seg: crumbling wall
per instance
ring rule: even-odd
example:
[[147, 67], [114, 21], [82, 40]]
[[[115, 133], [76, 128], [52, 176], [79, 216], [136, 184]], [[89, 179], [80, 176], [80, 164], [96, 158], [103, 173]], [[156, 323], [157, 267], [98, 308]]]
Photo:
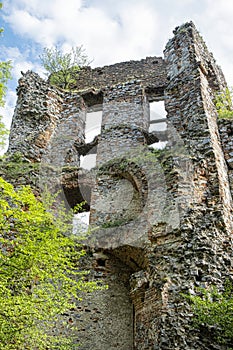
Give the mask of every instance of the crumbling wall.
[[[72, 207], [83, 199], [86, 190], [90, 209], [90, 224], [95, 230], [86, 243], [89, 254], [83, 264], [91, 269], [90, 278], [96, 279], [100, 278], [109, 285], [109, 289], [85, 296], [71, 316], [78, 326], [76, 343], [81, 342], [81, 349], [98, 349], [171, 350], [178, 349], [189, 350], [220, 349], [214, 342], [211, 336], [192, 329], [192, 312], [182, 293], [195, 293], [195, 288], [199, 286], [206, 288], [213, 284], [222, 289], [226, 277], [231, 278], [232, 250], [232, 206], [230, 186], [232, 182], [232, 121], [217, 121], [217, 112], [213, 102], [215, 94], [226, 86], [224, 77], [192, 22], [175, 29], [174, 36], [165, 47], [164, 58], [151, 57], [140, 61], [131, 61], [94, 69], [87, 67], [80, 72], [73, 92], [59, 91], [30, 71], [20, 79], [18, 91], [18, 99], [12, 124], [8, 156], [20, 151], [28, 160], [39, 164], [38, 181], [42, 187], [48, 184], [53, 189], [63, 188], [68, 205]], [[155, 150], [149, 146], [159, 141], [159, 132], [149, 133], [150, 101], [164, 101], [167, 113], [166, 147], [162, 150]], [[97, 106], [103, 111], [101, 134], [92, 142], [86, 145], [84, 136], [86, 114], [90, 106], [94, 111]], [[80, 168], [80, 156], [97, 152], [97, 166], [89, 171]]]
[[48, 84], [36, 74], [32, 72], [27, 72], [19, 81], [17, 92], [18, 98], [12, 122], [9, 143], [8, 153], [20, 152], [27, 158], [32, 161], [40, 161], [42, 156], [50, 141], [50, 139], [56, 128], [59, 121], [62, 109], [63, 97], [63, 93]]
[[[180, 224], [178, 229], [164, 236], [162, 227], [161, 232], [154, 235], [152, 230], [152, 245], [148, 251], [150, 255], [150, 268], [149, 287], [146, 293], [150, 299], [150, 303], [158, 306], [150, 318], [151, 340], [149, 348], [143, 345], [139, 349], [153, 348], [158, 349], [200, 349], [211, 348], [209, 340], [205, 337], [190, 330], [191, 314], [189, 307], [181, 297], [181, 293], [195, 292], [195, 287], [202, 285], [207, 288], [210, 283], [221, 287], [225, 277], [231, 275], [227, 265], [231, 258], [231, 254], [225, 245], [231, 244], [231, 199], [225, 163], [217, 129], [216, 112], [213, 102], [213, 93], [211, 88], [213, 80], [209, 83], [208, 78], [200, 67], [206, 65], [202, 58], [208, 60], [210, 56], [192, 22], [175, 29], [173, 38], [166, 45], [165, 54], [169, 83], [165, 91], [165, 101], [168, 119], [175, 129], [171, 138], [169, 147], [173, 155], [173, 167], [179, 175], [172, 180], [178, 184], [172, 187], [173, 195], [177, 197], [180, 216]], [[185, 196], [187, 184], [181, 173], [182, 161], [186, 160], [189, 174], [189, 186], [191, 197], [189, 203], [186, 202], [186, 207], [182, 207], [182, 201]], [[221, 88], [219, 81], [215, 79], [214, 83], [215, 87]], [[137, 333], [142, 344], [145, 325], [141, 335]], [[145, 321], [141, 324], [148, 324], [147, 315]], [[175, 135], [180, 137], [178, 145]], [[154, 293], [151, 301], [151, 292], [154, 288]], [[211, 65], [215, 64], [211, 58]]]
[[84, 67], [78, 75], [77, 79], [77, 83], [74, 88], [81, 90], [90, 90], [92, 89], [99, 90], [107, 88], [127, 82], [134, 80], [139, 80], [143, 82], [145, 86], [151, 86], [158, 89], [166, 85], [167, 81], [166, 70], [166, 66], [163, 58], [159, 57], [148, 57], [139, 61], [131, 61], [118, 63], [108, 66], [100, 67], [92, 69], [89, 67]]
[[96, 291], [94, 297], [92, 293], [88, 295], [83, 294], [83, 302], [77, 305], [77, 311], [73, 318], [78, 329], [77, 336], [77, 342], [82, 350], [96, 349], [94, 350], [110, 349], [133, 350], [133, 339], [134, 335], [133, 328], [133, 305], [130, 296], [130, 290], [128, 280], [133, 270], [111, 254], [105, 254], [99, 252], [90, 257], [85, 259], [85, 268], [89, 267], [92, 271], [91, 276], [96, 281], [104, 280], [104, 283], [108, 285], [108, 289], [100, 291]]

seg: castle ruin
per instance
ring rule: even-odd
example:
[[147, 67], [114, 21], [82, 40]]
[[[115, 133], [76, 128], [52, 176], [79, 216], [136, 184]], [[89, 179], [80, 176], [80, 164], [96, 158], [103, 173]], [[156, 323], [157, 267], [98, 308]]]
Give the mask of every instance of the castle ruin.
[[[70, 92], [54, 87], [31, 71], [21, 77], [17, 90], [18, 98], [12, 123], [8, 155], [20, 152], [28, 163], [39, 164], [39, 171], [34, 180], [27, 178], [17, 179], [16, 184], [28, 183], [38, 189], [46, 185], [53, 191], [60, 190], [68, 208], [86, 200], [85, 210], [90, 213], [90, 226], [95, 229], [87, 241], [88, 251], [85, 264], [91, 271], [91, 278], [104, 280], [109, 289], [86, 295], [71, 316], [78, 328], [76, 340], [82, 350], [191, 350], [220, 349], [209, 335], [192, 329], [192, 310], [182, 294], [195, 292], [196, 287], [223, 286], [225, 279], [232, 277], [232, 204], [233, 182], [233, 120], [218, 119], [214, 99], [217, 93], [226, 87], [225, 77], [191, 21], [175, 29], [173, 38], [168, 42], [164, 51], [164, 57], [149, 57], [140, 61], [129, 61], [99, 68], [84, 67], [77, 76], [77, 82]], [[101, 117], [98, 134], [89, 142], [85, 141], [87, 118], [94, 118], [98, 112]], [[164, 104], [166, 115], [153, 117], [152, 105]], [[97, 160], [90, 169], [82, 168], [82, 160], [92, 156]]]

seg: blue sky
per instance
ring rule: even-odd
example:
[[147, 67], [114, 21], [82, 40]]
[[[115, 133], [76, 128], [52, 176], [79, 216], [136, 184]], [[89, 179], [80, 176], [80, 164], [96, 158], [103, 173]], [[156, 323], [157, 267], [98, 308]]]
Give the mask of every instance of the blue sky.
[[166, 42], [172, 37], [172, 32], [175, 27], [187, 21], [193, 20], [216, 59], [222, 68], [230, 86], [233, 86], [233, 0], [109, 0], [3, 0], [3, 6], [0, 19], [1, 25], [4, 29], [4, 34], [0, 41], [0, 60], [11, 59], [13, 64], [12, 74], [13, 78], [9, 85], [5, 107], [0, 111], [7, 126], [10, 126], [16, 99], [15, 89], [21, 73], [31, 69], [43, 76], [43, 70], [40, 63], [39, 57], [44, 47], [50, 47], [58, 45], [65, 51], [69, 50], [72, 46], [83, 45], [88, 55], [93, 60], [92, 67], [100, 66], [133, 59], [139, 59], [149, 56], [162, 56]]

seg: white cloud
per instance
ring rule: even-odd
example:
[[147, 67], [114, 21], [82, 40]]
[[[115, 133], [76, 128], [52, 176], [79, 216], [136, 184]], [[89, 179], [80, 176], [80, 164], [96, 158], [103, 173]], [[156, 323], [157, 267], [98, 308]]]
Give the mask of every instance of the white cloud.
[[[4, 0], [5, 19], [21, 40], [17, 48], [8, 48], [8, 52], [5, 52], [5, 57], [13, 59], [13, 73], [14, 79], [19, 79], [21, 70], [25, 71], [29, 69], [42, 73], [42, 67], [35, 61], [38, 57], [38, 43], [40, 47], [60, 44], [66, 50], [72, 46], [83, 44], [89, 57], [94, 59], [93, 66], [102, 65], [133, 59], [140, 59], [148, 56], [157, 55], [162, 56], [164, 47], [175, 26], [179, 25], [188, 20], [193, 19], [200, 31], [224, 72], [230, 85], [233, 85], [233, 62], [232, 58], [233, 52], [233, 28], [232, 24], [233, 12], [233, 2], [228, 0], [173, 0], [143, 0], [69, 0], [65, 2], [61, 0]], [[22, 49], [25, 39], [30, 39], [30, 46]]]
[[38, 60], [38, 50], [60, 44], [64, 50], [69, 50], [72, 46], [83, 45], [90, 59], [94, 58], [93, 66], [100, 66], [117, 62], [142, 58], [155, 55], [162, 56], [164, 47], [170, 37], [175, 27], [187, 21], [193, 20], [208, 46], [221, 66], [230, 86], [233, 86], [233, 28], [232, 24], [233, 12], [233, 1], [227, 0], [162, 0], [72, 0], [64, 1], [62, 0], [4, 0], [4, 18], [17, 36], [18, 43], [13, 47], [1, 47], [0, 54], [1, 59], [11, 59], [13, 64], [13, 81], [7, 94], [5, 108], [0, 108], [0, 113], [4, 118], [6, 124], [9, 128], [16, 100], [16, 94], [13, 86], [20, 77], [22, 71], [33, 70], [43, 76], [43, 70]]
[[25, 10], [14, 10], [9, 16], [5, 17], [7, 21], [11, 26], [14, 32], [24, 37], [24, 38], [28, 38], [45, 46], [49, 46], [53, 45], [55, 41], [59, 39], [58, 32], [54, 26], [54, 22], [50, 19], [45, 18], [43, 19], [39, 19]]
[[9, 0], [5, 12], [6, 12], [5, 19], [11, 26], [14, 32], [32, 40], [44, 46], [50, 46], [55, 45], [58, 41], [65, 40], [75, 31], [77, 21], [82, 17], [81, 7], [82, 1], [70, 0], [66, 3], [62, 0], [51, 1], [41, 0], [42, 1], [34, 0], [26, 0], [22, 1], [14, 0]]
[[66, 4], [61, 0], [51, 1], [25, 0], [21, 1], [15, 0], [8, 0], [6, 11], [5, 19], [10, 25], [14, 32], [43, 46], [51, 46], [60, 43], [65, 43], [73, 46], [83, 44], [87, 51], [90, 57], [95, 57], [95, 65], [107, 64], [121, 60], [143, 57], [153, 51], [153, 43], [157, 37], [159, 32], [158, 28], [159, 18], [155, 7], [149, 6], [151, 2], [147, 0], [142, 4], [140, 0], [126, 2], [118, 1], [117, 6], [113, 2], [113, 7], [109, 8], [106, 1], [101, 2], [106, 6], [99, 6], [98, 3], [85, 7], [85, 1], [70, 0]]
[[6, 99], [5, 105], [4, 107], [0, 107], [0, 114], [3, 118], [3, 121], [7, 128], [9, 129], [11, 124], [11, 119], [13, 115], [14, 109], [16, 102], [16, 95], [14, 91], [10, 90], [9, 89], [6, 95]]
[[233, 35], [233, 28], [232, 24], [233, 12], [233, 2], [228, 0], [204, 0], [205, 6], [203, 6], [203, 10], [196, 14], [196, 19], [198, 23], [198, 28], [203, 36], [205, 40], [210, 51], [212, 51], [216, 59], [218, 64], [221, 66], [229, 84], [229, 85], [233, 86], [233, 62], [232, 58], [233, 54], [233, 43], [232, 39]]
[[[15, 83], [22, 76], [20, 71], [25, 72], [28, 70], [32, 70], [39, 73], [43, 77], [43, 69], [38, 63], [30, 61], [28, 57], [31, 51], [26, 50], [22, 53], [17, 47], [8, 47], [0, 46], [1, 57], [4, 57], [4, 60], [11, 60], [12, 64], [12, 69], [11, 71], [12, 79]], [[5, 106], [0, 108], [0, 114], [3, 118], [3, 121], [8, 129], [10, 128], [16, 102], [17, 97], [15, 89], [11, 87], [11, 80], [9, 83], [9, 87], [6, 94], [5, 99]]]
[[11, 73], [12, 77], [14, 80], [18, 80], [21, 76], [21, 71], [25, 72], [28, 70], [32, 70], [39, 73], [41, 75], [43, 75], [43, 69], [41, 65], [36, 61], [33, 61], [29, 59], [30, 53], [30, 49], [25, 50], [21, 52], [18, 47], [6, 47], [2, 46], [1, 49], [1, 57], [4, 57], [4, 60], [11, 60], [12, 64], [12, 69]]
[[123, 60], [143, 58], [148, 55], [162, 55], [163, 47], [175, 26], [192, 19], [196, 20], [197, 27], [203, 32], [205, 37], [216, 52], [218, 57], [222, 57], [221, 52], [231, 52], [233, 29], [231, 24], [233, 13], [233, 2], [228, 0], [202, 0], [198, 1], [190, 0], [166, 0], [162, 2], [158, 0], [123, 0], [101, 0], [70, 0], [66, 2], [62, 0], [5, 0], [4, 5], [6, 13], [5, 18], [15, 32], [23, 38], [28, 38], [42, 46], [51, 46], [59, 43], [65, 46], [73, 46], [83, 44], [91, 58], [95, 58], [94, 65], [108, 64]]
[[135, 4], [126, 11], [124, 9], [120, 14], [121, 22], [122, 24], [120, 32], [121, 38], [119, 38], [119, 43], [122, 42], [125, 50], [130, 46], [131, 56], [136, 54], [142, 56], [146, 52], [147, 54], [154, 49], [153, 45], [158, 35], [159, 31], [159, 27], [160, 21], [158, 16], [155, 10], [150, 8], [146, 8], [142, 3]]

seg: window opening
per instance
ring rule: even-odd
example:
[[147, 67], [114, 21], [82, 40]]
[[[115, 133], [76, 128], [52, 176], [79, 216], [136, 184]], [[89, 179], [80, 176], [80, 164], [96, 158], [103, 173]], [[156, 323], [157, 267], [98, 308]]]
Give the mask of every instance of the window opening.
[[88, 143], [92, 142], [95, 137], [95, 136], [99, 135], [101, 131], [102, 117], [102, 111], [100, 110], [97, 111], [93, 108], [95, 107], [90, 107], [86, 114], [85, 133], [85, 142]]
[[95, 153], [92, 154], [90, 153], [84, 156], [80, 156], [80, 167], [87, 170], [90, 170], [96, 166], [96, 160], [97, 154]]
[[166, 120], [166, 112], [165, 108], [164, 101], [158, 101], [154, 102], [151, 102], [150, 105], [150, 121], [149, 132], [158, 131], [165, 131], [167, 127]]
[[90, 214], [90, 211], [85, 211], [80, 213], [74, 214], [73, 219], [73, 234], [79, 234], [88, 230]]
[[157, 142], [153, 144], [149, 145], [149, 147], [151, 147], [155, 149], [161, 150], [165, 148], [167, 144], [167, 141], [160, 141], [158, 142]]
[[91, 189], [88, 185], [85, 186], [81, 185], [83, 186], [71, 187], [63, 187], [63, 190], [65, 198], [69, 207], [69, 208], [73, 208], [79, 203], [83, 203], [81, 210], [83, 210], [81, 212], [73, 214], [72, 223], [72, 228], [73, 234], [77, 234], [77, 235], [86, 231], [87, 231], [89, 223], [90, 209], [90, 205]]
[[[153, 132], [157, 134], [159, 139], [159, 135], [160, 131], [162, 133], [166, 131], [167, 130], [166, 113], [164, 101], [158, 101], [154, 102], [150, 102], [150, 118], [149, 133], [153, 133]], [[152, 144], [149, 146], [155, 149], [163, 149], [166, 147], [167, 141], [160, 141]]]

